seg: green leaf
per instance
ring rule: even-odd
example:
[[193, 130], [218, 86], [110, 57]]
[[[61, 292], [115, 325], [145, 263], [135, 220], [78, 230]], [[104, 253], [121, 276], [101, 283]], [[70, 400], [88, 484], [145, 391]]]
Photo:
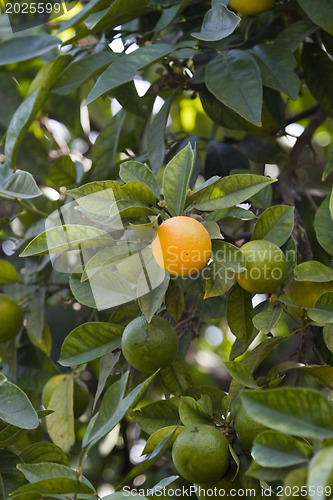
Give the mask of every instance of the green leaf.
[[227, 242], [221, 241], [214, 241], [212, 244], [212, 253], [211, 258], [218, 263], [226, 267], [227, 270], [236, 273], [246, 270], [246, 266], [244, 254], [239, 248], [232, 244]]
[[[312, 487], [314, 492], [316, 490], [316, 500], [323, 500], [327, 498], [326, 491], [331, 493], [328, 494], [331, 495], [333, 466], [332, 468], [333, 458], [333, 445], [318, 451], [310, 462], [308, 474], [308, 479], [307, 483], [308, 487]], [[325, 486], [330, 487], [325, 491]]]
[[56, 478], [67, 478], [72, 479], [89, 487], [92, 492], [95, 492], [95, 490], [91, 484], [84, 476], [80, 475], [80, 482], [79, 479], [79, 474], [76, 470], [61, 464], [55, 463], [36, 463], [34, 464], [19, 464], [17, 467], [24, 475], [29, 482], [30, 483], [35, 483], [39, 481], [44, 480]]
[[206, 229], [209, 234], [211, 240], [218, 239], [224, 239], [221, 233], [220, 227], [219, 226], [216, 222], [210, 221], [203, 221], [201, 222]]
[[159, 198], [160, 194], [160, 190], [156, 178], [150, 168], [146, 165], [142, 163], [135, 161], [127, 161], [121, 164], [119, 174], [120, 178], [125, 182], [138, 181], [147, 185], [152, 191], [156, 198]]
[[117, 151], [119, 139], [123, 123], [126, 115], [124, 111], [120, 110], [115, 116], [113, 116], [99, 134], [91, 150], [91, 158], [93, 162], [91, 180], [98, 179], [104, 179], [109, 177], [113, 178], [113, 174], [117, 172], [117, 168], [115, 164], [115, 159]]
[[27, 484], [20, 487], [20, 488], [13, 492], [13, 498], [17, 498], [20, 494], [25, 500], [30, 500], [29, 493], [34, 493], [38, 492], [38, 496], [32, 498], [40, 498], [40, 494], [46, 494], [49, 499], [50, 495], [61, 494], [71, 494], [73, 495], [79, 493], [92, 493], [92, 489], [85, 484], [73, 479], [69, 478], [60, 478], [56, 477], [58, 478], [53, 478], [41, 480], [31, 484]]
[[309, 374], [314, 377], [317, 381], [325, 387], [329, 388], [333, 391], [333, 367], [331, 366], [310, 365], [309, 365], [299, 367], [304, 372]]
[[212, 424], [212, 420], [196, 401], [191, 397], [187, 396], [183, 396], [180, 398], [179, 411], [179, 416], [182, 423], [186, 427], [203, 424]]
[[251, 453], [258, 464], [267, 467], [267, 463], [271, 467], [282, 468], [302, 464], [308, 461], [311, 455], [311, 448], [308, 444], [288, 435], [272, 431], [265, 431], [255, 438]]
[[175, 322], [178, 322], [182, 315], [185, 305], [184, 294], [183, 290], [179, 288], [173, 279], [169, 284], [167, 291], [165, 295], [165, 305], [167, 311]]
[[326, 31], [332, 35], [333, 35], [333, 27], [331, 21], [333, 17], [333, 0], [326, 0], [324, 4], [316, 5], [310, 0], [297, 0], [298, 3], [312, 21]]
[[178, 396], [185, 394], [188, 389], [192, 386], [192, 381], [186, 364], [179, 355], [177, 355], [171, 365], [161, 370], [160, 374], [162, 382], [166, 389], [173, 395]]
[[298, 281], [305, 281], [324, 282], [333, 281], [333, 269], [332, 269], [318, 261], [309, 261], [307, 262], [303, 262], [295, 267], [294, 271], [295, 279]]
[[309, 18], [305, 18], [298, 21], [292, 23], [288, 25], [285, 29], [280, 32], [276, 38], [275, 42], [280, 45], [284, 45], [288, 47], [291, 53], [294, 53], [296, 50], [306, 37], [310, 36], [313, 33], [318, 29], [316, 25], [311, 22]]
[[31, 59], [39, 56], [60, 45], [61, 43], [58, 38], [44, 34], [33, 34], [35, 35], [30, 35], [10, 38], [0, 43], [0, 66]]
[[262, 82], [259, 68], [255, 60], [250, 54], [238, 49], [234, 49], [219, 55], [207, 64], [205, 81], [208, 88], [214, 95], [220, 101], [250, 122], [261, 127], [262, 97]]
[[279, 320], [281, 316], [283, 311], [283, 307], [277, 307], [270, 310], [260, 312], [253, 317], [253, 323], [255, 327], [261, 332], [265, 334], [270, 333]]
[[[0, 197], [8, 198], [10, 199], [17, 198], [28, 199], [37, 197], [42, 194], [37, 185], [33, 177], [29, 172], [19, 171], [12, 174], [0, 183]], [[6, 158], [10, 159], [11, 155], [10, 151], [6, 157]], [[8, 131], [7, 133], [7, 140], [8, 138]]]
[[97, 74], [104, 69], [116, 59], [119, 57], [119, 54], [114, 53], [110, 50], [86, 55], [70, 63], [64, 71], [60, 75], [52, 89], [52, 93], [63, 95], [69, 93], [79, 87], [85, 82]]
[[82, 248], [94, 248], [114, 244], [114, 239], [107, 233], [97, 228], [90, 226], [74, 225], [65, 225], [52, 228], [40, 234], [31, 241], [20, 255], [20, 257], [27, 257], [35, 255], [43, 255], [49, 253], [62, 253], [68, 251], [79, 250]]
[[204, 217], [203, 221], [213, 221], [218, 222], [227, 219], [253, 220], [256, 217], [252, 211], [237, 207], [230, 207], [232, 208], [227, 208], [214, 211]]
[[64, 186], [66, 187], [75, 184], [76, 180], [76, 168], [75, 164], [72, 160], [69, 155], [65, 155], [59, 157], [51, 166], [49, 176], [50, 183], [54, 185], [59, 187]]
[[[174, 96], [170, 95], [165, 101], [163, 105], [157, 114], [153, 118], [148, 130], [147, 141], [147, 149], [149, 161], [153, 172], [157, 174], [164, 161], [165, 153], [165, 132], [167, 120], [172, 100]], [[158, 189], [157, 198], [160, 194]]]
[[223, 295], [230, 290], [233, 285], [235, 281], [234, 273], [233, 269], [225, 265], [214, 259], [205, 269], [205, 293], [203, 298], [206, 299], [210, 297], [214, 297]]
[[233, 334], [240, 340], [246, 344], [252, 336], [253, 330], [253, 322], [252, 324], [253, 312], [251, 294], [243, 289], [237, 284], [231, 291], [228, 298], [227, 307], [227, 319], [229, 327]]
[[326, 292], [319, 298], [314, 307], [313, 307], [308, 310], [308, 314], [309, 318], [318, 323], [328, 323], [333, 324], [333, 292]]
[[164, 171], [163, 182], [163, 190], [166, 207], [172, 216], [177, 216], [182, 214], [184, 209], [186, 196], [193, 168], [194, 160], [194, 154], [190, 142], [188, 145], [173, 157], [171, 161], [167, 165]]
[[83, 446], [92, 445], [96, 443], [117, 425], [120, 421], [142, 397], [149, 386], [154, 379], [156, 374], [154, 374], [139, 384], [124, 398], [123, 397], [126, 385], [128, 375], [123, 376], [120, 380], [114, 383], [105, 394], [102, 401], [101, 406], [98, 412], [90, 422], [83, 440]]
[[119, 325], [111, 323], [95, 322], [89, 322], [81, 325], [73, 330], [65, 339], [62, 345], [59, 363], [65, 366], [73, 366], [85, 363], [100, 357], [120, 347], [123, 327]]
[[47, 431], [54, 444], [60, 447], [64, 452], [68, 453], [75, 441], [74, 419], [73, 406], [73, 389], [74, 383], [72, 375], [67, 375], [62, 378], [56, 386], [52, 394], [48, 404], [48, 409], [54, 410], [53, 413], [46, 417], [46, 425]]
[[329, 207], [329, 197], [327, 197], [322, 203], [319, 207], [316, 213], [314, 221], [314, 227], [317, 239], [322, 248], [331, 255], [333, 255], [333, 222]]
[[174, 47], [170, 45], [160, 43], [158, 44], [144, 46], [129, 54], [118, 58], [106, 69], [98, 79], [96, 83], [86, 99], [85, 104], [89, 104], [104, 94], [132, 80], [137, 74], [139, 70], [156, 61], [166, 55], [174, 49]]
[[193, 207], [199, 210], [206, 211], [228, 208], [248, 200], [252, 196], [260, 191], [268, 185], [276, 180], [262, 176], [253, 174], [235, 174], [218, 180], [197, 194], [194, 193], [193, 197], [189, 197], [190, 207], [187, 208], [188, 210]]
[[152, 453], [158, 445], [166, 436], [170, 434], [170, 432], [174, 431], [172, 442], [169, 444], [172, 445], [177, 436], [184, 430], [184, 426], [173, 425], [163, 427], [156, 431], [149, 437], [143, 450], [142, 454]]
[[133, 411], [130, 415], [143, 431], [149, 434], [152, 434], [167, 426], [172, 426], [177, 427], [180, 423], [178, 408], [179, 402], [179, 398], [172, 398], [165, 400], [159, 400], [142, 407], [140, 410]]
[[333, 437], [333, 423], [332, 419], [333, 403], [322, 394], [320, 392], [310, 389], [288, 387], [265, 390], [242, 391], [241, 399], [250, 417], [264, 425], [286, 434], [309, 438], [316, 438], [321, 439]]
[[275, 42], [275, 43], [264, 44], [256, 45], [253, 50], [253, 54], [260, 68], [263, 84], [267, 87], [272, 88], [289, 96], [291, 100], [296, 100], [297, 98], [300, 86], [300, 81], [294, 70], [296, 66], [296, 60], [288, 48]]
[[[327, 113], [331, 115], [333, 114], [333, 99], [331, 91], [333, 83], [333, 77], [331, 69], [332, 61], [326, 51], [322, 50], [319, 44], [309, 43], [304, 43], [302, 51], [302, 58], [304, 77], [310, 91], [317, 100], [322, 109]], [[332, 0], [327, 0], [331, 3], [332, 3]]]
[[123, 200], [124, 198], [131, 201], [135, 200], [149, 205], [155, 205], [156, 201], [156, 198], [150, 187], [144, 181], [142, 182], [138, 180], [133, 180], [128, 182], [120, 188]]
[[0, 419], [9, 424], [25, 429], [35, 429], [38, 425], [38, 416], [27, 396], [19, 387], [6, 380], [0, 383]]
[[38, 464], [42, 462], [50, 462], [64, 465], [69, 466], [68, 458], [61, 448], [52, 443], [44, 441], [34, 443], [26, 448], [21, 452], [20, 456], [22, 460], [25, 464]]
[[20, 280], [19, 276], [16, 269], [11, 263], [6, 260], [2, 259], [0, 259], [0, 283], [12, 283], [19, 282]]
[[192, 36], [197, 39], [205, 41], [217, 41], [222, 39], [234, 32], [241, 20], [236, 14], [232, 12], [224, 5], [217, 3], [210, 8], [205, 15], [201, 29], [201, 31], [192, 33]]
[[326, 162], [324, 170], [322, 176], [322, 181], [325, 181], [328, 176], [333, 172], [333, 144], [331, 144], [327, 147], [326, 154]]
[[323, 329], [323, 335], [324, 341], [328, 349], [333, 353], [333, 326], [331, 325], [326, 325]]
[[250, 388], [257, 388], [258, 386], [248, 368], [240, 362], [232, 361], [223, 363], [232, 377], [234, 379], [240, 384]]
[[[153, 316], [159, 308], [164, 300], [166, 292], [167, 291], [170, 279], [170, 275], [166, 273], [161, 269], [157, 271], [159, 271], [161, 278], [157, 277], [157, 272], [153, 274], [159, 283], [158, 286], [152, 287], [148, 278], [146, 279], [146, 275], [144, 271], [140, 274], [138, 281], [138, 290], [141, 290], [142, 292], [147, 289], [147, 283], [151, 290], [149, 292], [138, 297], [138, 301], [140, 308], [146, 319], [149, 323]], [[149, 278], [151, 274], [147, 268]], [[155, 261], [152, 261], [155, 268]], [[162, 275], [164, 276], [162, 280]]]
[[258, 240], [265, 239], [274, 243], [280, 247], [285, 243], [291, 234], [294, 227], [294, 207], [283, 205], [277, 205], [269, 208], [264, 211], [258, 220], [255, 226], [251, 239], [254, 240]]

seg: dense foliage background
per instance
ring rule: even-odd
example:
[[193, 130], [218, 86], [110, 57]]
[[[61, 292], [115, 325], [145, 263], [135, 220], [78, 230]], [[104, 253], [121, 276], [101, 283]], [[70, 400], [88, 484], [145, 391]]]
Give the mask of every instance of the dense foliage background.
[[[175, 476], [170, 450], [174, 426], [204, 422], [222, 427], [229, 440], [233, 457], [228, 482], [239, 488], [256, 488], [256, 498], [262, 498], [261, 488], [297, 487], [294, 492], [306, 497], [297, 486], [314, 486], [307, 498], [331, 497], [328, 487], [333, 487], [333, 294], [331, 290], [308, 307], [297, 307], [288, 293], [288, 284], [293, 278], [306, 284], [305, 296], [333, 281], [332, 123], [333, 105], [333, 0], [276, 0], [271, 9], [254, 16], [239, 16], [226, 6], [229, 1], [163, 0], [92, 0], [71, 4], [67, 14], [36, 27], [23, 26], [14, 34], [3, 8], [0, 18], [0, 161], [0, 230], [1, 246], [0, 277], [2, 292], [16, 300], [24, 314], [24, 324], [15, 339], [1, 344], [0, 413], [0, 498], [92, 498], [104, 497], [124, 485], [151, 489], [162, 480], [172, 488], [188, 483]], [[213, 267], [231, 269], [241, 258], [236, 247], [251, 239], [268, 239], [281, 247], [288, 257], [288, 277], [281, 288], [271, 295], [252, 295], [236, 285], [233, 274], [226, 281], [211, 274], [195, 280], [172, 279], [167, 275], [153, 292], [121, 304], [106, 300], [99, 308], [84, 276], [85, 266], [69, 275], [49, 260], [50, 239], [45, 236], [45, 219], [81, 197], [96, 194], [112, 188], [124, 224], [147, 229], [170, 215], [189, 214], [204, 222], [213, 240]], [[148, 321], [156, 313], [173, 322], [179, 337], [179, 355], [172, 366], [149, 378], [129, 367], [119, 351], [122, 330], [134, 318], [143, 313]], [[239, 441], [233, 428], [240, 400], [253, 419], [274, 430], [257, 437], [251, 454]], [[99, 261], [98, 268], [116, 289], [120, 282], [111, 273], [118, 254], [113, 261]], [[61, 254], [68, 250], [56, 228], [50, 249]], [[88, 249], [87, 237], [73, 232], [72, 241]], [[219, 258], [217, 250], [224, 250], [227, 257]], [[100, 222], [95, 212], [92, 222]], [[287, 498], [291, 490], [281, 490]], [[120, 491], [112, 499], [124, 497]]]

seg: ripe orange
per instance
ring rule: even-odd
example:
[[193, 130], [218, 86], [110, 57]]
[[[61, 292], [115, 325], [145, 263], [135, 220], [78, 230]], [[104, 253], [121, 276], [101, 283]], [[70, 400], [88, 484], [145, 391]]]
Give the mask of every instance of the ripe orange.
[[209, 425], [202, 424], [186, 428], [176, 439], [173, 445], [172, 452], [172, 459], [176, 469], [185, 479], [191, 482], [205, 483], [219, 480], [226, 472], [229, 466], [230, 460], [230, 454], [227, 438], [215, 427]]
[[198, 221], [190, 217], [182, 216], [177, 216], [166, 220], [159, 226], [153, 239], [152, 246], [153, 255], [158, 265], [169, 273], [175, 276], [188, 276], [201, 270], [206, 264], [210, 258], [212, 245], [209, 234], [205, 227]]
[[265, 11], [269, 9], [274, 2], [274, 0], [230, 0], [229, 4], [228, 6], [244, 15], [252, 15], [260, 13]]
[[238, 283], [242, 288], [252, 293], [265, 293], [272, 292], [282, 284], [285, 278], [287, 269], [285, 256], [281, 249], [273, 243], [267, 240], [253, 240], [243, 245], [240, 249], [244, 253], [246, 264], [246, 270], [239, 273], [235, 276]]
[[12, 339], [17, 335], [20, 330], [22, 323], [23, 318], [21, 310], [19, 306], [13, 299], [8, 296], [4, 294], [0, 294], [0, 342], [5, 342]]

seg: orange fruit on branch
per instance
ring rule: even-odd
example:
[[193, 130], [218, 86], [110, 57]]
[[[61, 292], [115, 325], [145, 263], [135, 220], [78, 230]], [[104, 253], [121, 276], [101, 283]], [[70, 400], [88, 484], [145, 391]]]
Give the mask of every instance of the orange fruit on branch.
[[154, 257], [159, 266], [172, 275], [185, 277], [193, 274], [201, 270], [206, 264], [210, 258], [212, 246], [209, 234], [205, 227], [197, 220], [193, 218], [184, 216], [176, 216], [166, 220], [158, 227], [152, 243], [152, 249]]

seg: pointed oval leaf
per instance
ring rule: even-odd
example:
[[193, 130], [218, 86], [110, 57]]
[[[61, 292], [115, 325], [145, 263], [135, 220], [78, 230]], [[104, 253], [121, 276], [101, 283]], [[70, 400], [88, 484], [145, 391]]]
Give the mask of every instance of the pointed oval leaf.
[[333, 270], [327, 266], [318, 261], [308, 261], [300, 264], [295, 267], [294, 271], [295, 279], [298, 281], [305, 281], [324, 282], [333, 281]]
[[333, 255], [333, 222], [329, 206], [330, 200], [328, 196], [322, 203], [319, 207], [316, 213], [314, 221], [314, 227], [318, 241], [324, 250], [331, 255]]
[[8, 423], [23, 429], [35, 429], [38, 425], [38, 416], [27, 396], [19, 387], [5, 379], [0, 385], [0, 419]]
[[120, 178], [125, 182], [135, 181], [139, 181], [146, 184], [151, 190], [154, 194], [157, 199], [160, 195], [160, 190], [155, 176], [150, 168], [146, 165], [142, 163], [135, 161], [127, 161], [121, 164], [119, 174]]
[[176, 427], [180, 425], [179, 412], [178, 413], [179, 399], [174, 397], [167, 400], [160, 400], [143, 407], [139, 410], [133, 411], [130, 415], [143, 431], [149, 434], [152, 434], [162, 428], [168, 426], [172, 426]]
[[241, 20], [236, 14], [220, 3], [217, 3], [210, 8], [205, 15], [201, 29], [201, 31], [192, 33], [192, 36], [197, 39], [205, 41], [214, 41], [221, 40], [234, 32]]
[[253, 377], [250, 371], [246, 366], [239, 362], [233, 361], [223, 363], [234, 380], [235, 379], [239, 383], [244, 386], [250, 388], [257, 388], [258, 386]]
[[309, 438], [316, 438], [321, 439], [333, 437], [333, 422], [332, 418], [333, 406], [333, 402], [317, 391], [311, 389], [295, 388], [282, 388], [263, 390], [243, 391], [241, 399], [250, 417], [267, 426], [286, 434]]
[[252, 321], [253, 315], [253, 311], [251, 294], [243, 289], [237, 284], [231, 291], [228, 298], [227, 309], [227, 319], [229, 327], [233, 334], [240, 340], [246, 344], [252, 336], [253, 330], [253, 325]]
[[182, 396], [180, 400], [179, 409], [179, 416], [181, 421], [185, 427], [203, 424], [212, 424], [212, 420], [196, 401], [192, 397], [186, 396]]
[[44, 34], [36, 34], [30, 35], [10, 38], [0, 43], [0, 66], [9, 64], [34, 58], [39, 56], [61, 44], [61, 41], [56, 37]]
[[328, 323], [333, 324], [333, 292], [326, 292], [319, 298], [314, 307], [308, 310], [308, 316], [314, 321], [318, 323]]
[[281, 316], [283, 311], [283, 307], [277, 307], [272, 310], [263, 311], [257, 314], [253, 318], [253, 323], [255, 327], [260, 331], [265, 334], [269, 333], [274, 327], [279, 320]]
[[236, 112], [241, 116], [250, 122], [261, 127], [262, 99], [262, 82], [260, 70], [253, 56], [241, 50], [234, 49], [219, 55], [207, 64], [205, 80], [208, 89], [224, 104]]
[[333, 35], [333, 27], [332, 23], [333, 13], [333, 0], [325, 0], [325, 2], [319, 4], [315, 4], [310, 0], [297, 0], [302, 9], [304, 10], [307, 15], [314, 23], [322, 28], [332, 35]]
[[194, 160], [194, 154], [190, 142], [188, 145], [177, 154], [167, 165], [164, 172], [163, 181], [163, 192], [167, 209], [172, 216], [176, 216], [181, 215], [184, 209], [186, 196], [193, 168]]
[[[323, 500], [327, 498], [326, 491], [330, 497], [332, 492], [333, 454], [333, 445], [325, 448], [318, 451], [311, 461], [309, 467], [307, 485], [313, 488], [313, 491], [317, 491], [316, 500]], [[328, 486], [327, 490], [326, 490], [325, 486]]]
[[172, 445], [177, 436], [183, 431], [185, 427], [180, 425], [170, 425], [162, 428], [156, 431], [149, 437], [143, 450], [142, 454], [152, 453], [158, 445], [171, 431], [175, 431], [173, 435], [173, 442], [169, 443]]
[[308, 444], [288, 435], [272, 431], [265, 431], [255, 438], [251, 453], [258, 464], [267, 467], [267, 463], [270, 467], [283, 468], [301, 464], [308, 461], [311, 456], [311, 448]]
[[282, 246], [287, 240], [291, 234], [294, 226], [294, 207], [283, 205], [278, 205], [269, 208], [264, 211], [258, 220], [255, 226], [251, 239], [254, 240], [266, 239], [274, 243], [278, 246]]

